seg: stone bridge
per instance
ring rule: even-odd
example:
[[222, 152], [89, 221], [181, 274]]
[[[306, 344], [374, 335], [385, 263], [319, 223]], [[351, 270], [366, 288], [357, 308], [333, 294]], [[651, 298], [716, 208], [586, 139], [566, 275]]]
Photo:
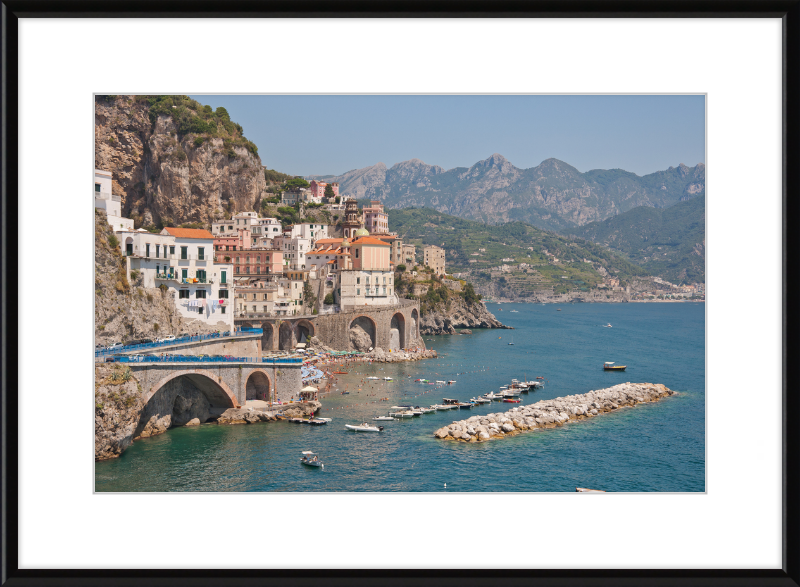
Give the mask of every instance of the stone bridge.
[[298, 342], [316, 335], [322, 343], [337, 350], [368, 350], [363, 346], [393, 350], [411, 348], [423, 344], [419, 335], [419, 302], [415, 300], [401, 300], [400, 304], [388, 306], [374, 306], [352, 307], [334, 314], [274, 317], [260, 317], [256, 314], [240, 316], [235, 319], [236, 326], [263, 328], [261, 351], [292, 350]]
[[[163, 362], [125, 363], [139, 382], [144, 403], [164, 403], [161, 410], [154, 406], [157, 411], [171, 410], [175, 395], [183, 391], [198, 392], [204, 396], [212, 410], [222, 410], [243, 405], [246, 400], [259, 399], [274, 402], [278, 400], [286, 401], [293, 397], [297, 397], [302, 387], [301, 361], [291, 362], [276, 361], [258, 362]], [[158, 399], [163, 396], [163, 402]]]

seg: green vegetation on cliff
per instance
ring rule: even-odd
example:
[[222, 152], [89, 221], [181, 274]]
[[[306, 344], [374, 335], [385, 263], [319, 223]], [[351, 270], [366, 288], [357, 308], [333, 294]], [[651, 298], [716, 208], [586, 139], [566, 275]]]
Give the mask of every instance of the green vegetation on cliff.
[[514, 265], [524, 263], [530, 266], [523, 275], [538, 288], [555, 288], [557, 293], [575, 287], [590, 289], [604, 281], [603, 272], [619, 279], [624, 282], [632, 277], [646, 275], [645, 270], [602, 246], [580, 238], [562, 236], [519, 222], [496, 225], [490, 225], [447, 215], [428, 208], [412, 209], [388, 209], [390, 229], [397, 232], [405, 241], [418, 246], [432, 244], [442, 247], [446, 252], [446, 264], [448, 272], [470, 271], [476, 284], [494, 279], [491, 268], [505, 264]]
[[146, 101], [150, 106], [148, 114], [151, 122], [154, 126], [159, 115], [167, 115], [172, 117], [175, 121], [179, 138], [191, 133], [198, 136], [193, 140], [196, 147], [202, 145], [204, 140], [210, 138], [223, 138], [227, 154], [232, 158], [237, 157], [231, 146], [243, 146], [255, 156], [259, 151], [255, 144], [244, 137], [242, 126], [232, 121], [228, 112], [224, 107], [218, 107], [215, 111], [208, 105], [204, 106], [187, 96], [179, 95], [157, 96], [140, 96], [135, 97], [139, 101]]
[[673, 282], [705, 282], [705, 197], [696, 197], [664, 209], [639, 207], [600, 222], [593, 222], [570, 232], [623, 253], [635, 263], [642, 266], [649, 274], [658, 276]]

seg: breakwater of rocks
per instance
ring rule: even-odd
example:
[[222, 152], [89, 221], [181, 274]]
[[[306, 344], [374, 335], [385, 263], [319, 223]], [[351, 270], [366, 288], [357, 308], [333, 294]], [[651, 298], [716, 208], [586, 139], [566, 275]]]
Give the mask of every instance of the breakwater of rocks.
[[581, 394], [540, 401], [528, 406], [515, 407], [507, 412], [473, 416], [465, 420], [458, 421], [434, 431], [434, 436], [439, 439], [469, 442], [478, 442], [515, 435], [525, 431], [552, 428], [562, 425], [570, 421], [589, 418], [624, 407], [631, 407], [641, 403], [654, 402], [676, 393], [662, 384], [627, 382], [608, 388]]

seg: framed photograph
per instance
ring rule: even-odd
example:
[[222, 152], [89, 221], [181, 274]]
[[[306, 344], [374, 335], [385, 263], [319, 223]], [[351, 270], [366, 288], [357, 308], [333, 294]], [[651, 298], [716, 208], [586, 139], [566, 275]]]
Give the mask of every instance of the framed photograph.
[[[369, 13], [358, 7], [235, 6], [215, 14], [187, 6], [69, 6], [4, 3], [4, 139], [3, 160], [4, 414], [4, 577], [9, 584], [78, 580], [306, 583], [430, 579], [478, 584], [493, 579], [541, 584], [797, 584], [796, 445], [785, 357], [788, 202], [796, 191], [798, 3], [575, 5], [544, 3], [473, 12], [471, 7], [389, 5]], [[84, 197], [92, 172], [93, 210]]]

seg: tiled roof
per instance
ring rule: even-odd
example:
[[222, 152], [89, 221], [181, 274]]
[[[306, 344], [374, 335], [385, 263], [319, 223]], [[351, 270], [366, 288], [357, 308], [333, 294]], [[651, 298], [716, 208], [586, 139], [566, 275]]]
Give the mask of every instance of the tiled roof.
[[203, 229], [191, 229], [172, 227], [165, 227], [164, 230], [166, 230], [170, 235], [181, 238], [208, 239], [214, 239], [214, 235]]
[[381, 240], [364, 236], [366, 237], [361, 237], [351, 243], [354, 245], [359, 244], [369, 245], [392, 246]]

